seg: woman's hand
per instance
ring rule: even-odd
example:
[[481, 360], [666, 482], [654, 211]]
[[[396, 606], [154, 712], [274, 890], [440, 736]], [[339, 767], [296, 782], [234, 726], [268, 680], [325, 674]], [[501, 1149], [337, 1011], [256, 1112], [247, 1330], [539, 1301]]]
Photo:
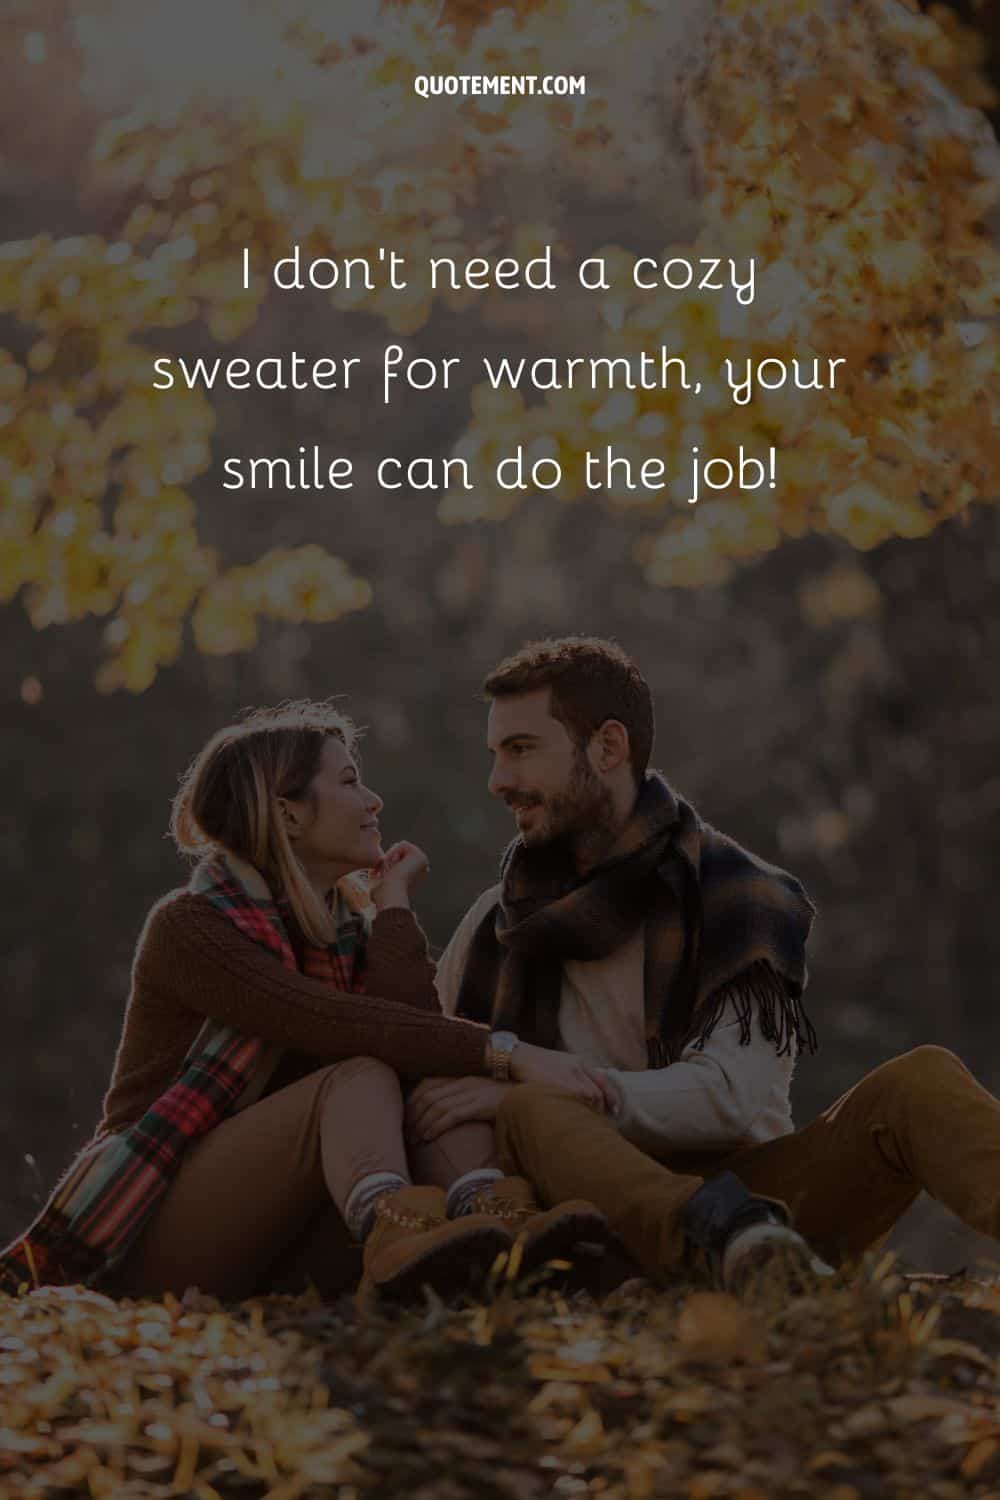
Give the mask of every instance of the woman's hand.
[[518, 1083], [526, 1082], [542, 1084], [570, 1094], [584, 1101], [596, 1110], [611, 1112], [617, 1108], [618, 1100], [603, 1070], [573, 1054], [542, 1048], [521, 1041], [510, 1056], [511, 1077]]
[[378, 912], [391, 907], [409, 908], [412, 888], [429, 872], [429, 862], [424, 852], [412, 842], [402, 840], [392, 845], [370, 873], [369, 893]]

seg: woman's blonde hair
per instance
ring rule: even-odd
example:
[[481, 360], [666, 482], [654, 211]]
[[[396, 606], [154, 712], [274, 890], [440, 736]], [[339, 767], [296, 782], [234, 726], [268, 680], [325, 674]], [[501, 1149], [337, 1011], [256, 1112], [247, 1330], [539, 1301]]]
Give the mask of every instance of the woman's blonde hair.
[[330, 735], [339, 739], [354, 758], [359, 733], [352, 721], [331, 703], [297, 699], [272, 708], [251, 710], [240, 723], [222, 728], [207, 743], [184, 774], [172, 805], [170, 831], [180, 853], [201, 857], [221, 849], [249, 863], [262, 874], [273, 892], [286, 898], [306, 937], [322, 945], [333, 941], [335, 925], [331, 913], [311, 885], [293, 847], [279, 805], [279, 798], [302, 799], [319, 769], [324, 745]]

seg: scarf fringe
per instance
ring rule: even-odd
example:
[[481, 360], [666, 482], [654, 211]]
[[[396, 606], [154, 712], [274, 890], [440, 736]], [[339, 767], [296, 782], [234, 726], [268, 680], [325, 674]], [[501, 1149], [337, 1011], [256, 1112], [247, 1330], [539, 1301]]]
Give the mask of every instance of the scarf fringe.
[[703, 1049], [730, 1003], [734, 1005], [740, 1026], [739, 1044], [746, 1047], [751, 1042], [753, 1017], [756, 1012], [763, 1039], [774, 1043], [778, 1057], [790, 1054], [794, 1043], [797, 1052], [815, 1053], [818, 1047], [818, 1039], [813, 1025], [805, 1010], [801, 992], [795, 992], [767, 961], [760, 960], [751, 965], [733, 981], [714, 991], [696, 1018], [697, 1026], [676, 1048], [671, 1048], [656, 1037], [648, 1040], [649, 1068], [659, 1068], [677, 1060], [684, 1048], [691, 1045], [697, 1050]]

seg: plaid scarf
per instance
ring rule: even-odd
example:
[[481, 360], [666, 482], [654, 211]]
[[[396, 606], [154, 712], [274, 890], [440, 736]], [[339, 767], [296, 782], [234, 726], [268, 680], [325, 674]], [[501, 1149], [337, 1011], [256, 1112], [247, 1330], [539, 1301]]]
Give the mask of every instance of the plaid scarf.
[[[26, 1286], [98, 1282], [121, 1262], [171, 1182], [188, 1147], [238, 1107], [263, 1062], [267, 1044], [209, 1020], [202, 1027], [185, 1057], [178, 1078], [130, 1128], [90, 1143], [74, 1161], [29, 1229], [0, 1254], [0, 1289], [13, 1295]], [[361, 899], [342, 886], [335, 895], [336, 938], [327, 948], [303, 941], [301, 967], [289, 938], [291, 912], [286, 902], [275, 900], [257, 870], [228, 855], [203, 862], [194, 871], [188, 888], [219, 906], [246, 936], [278, 956], [286, 968], [298, 969], [343, 991], [363, 992], [367, 925], [361, 911]]]
[[743, 1045], [749, 1044], [753, 1013], [781, 1056], [795, 1046], [816, 1049], [815, 1033], [801, 1003], [806, 979], [805, 947], [814, 910], [797, 879], [761, 860], [702, 821], [657, 772], [644, 779], [634, 810], [606, 860], [579, 877], [567, 846], [557, 843], [530, 849], [516, 838], [502, 856], [500, 899], [474, 932], [458, 995], [457, 1015], [516, 1032], [524, 1041], [558, 1048], [562, 961], [600, 959], [614, 952], [641, 924], [645, 930], [644, 997], [648, 1066], [656, 1069], [676, 1060], [687, 1045], [703, 1047], [729, 1002], [735, 1003]]

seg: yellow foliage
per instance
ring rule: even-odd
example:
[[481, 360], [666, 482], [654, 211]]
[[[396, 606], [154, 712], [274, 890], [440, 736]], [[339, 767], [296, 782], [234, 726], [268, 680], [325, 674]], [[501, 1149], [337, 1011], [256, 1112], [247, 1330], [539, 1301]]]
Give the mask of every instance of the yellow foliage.
[[[326, 621], [368, 604], [371, 588], [316, 545], [276, 552], [229, 571], [201, 540], [187, 486], [210, 469], [214, 411], [204, 392], [149, 389], [156, 332], [200, 321], [215, 340], [232, 340], [257, 318], [266, 288], [234, 289], [233, 267], [246, 244], [257, 266], [287, 252], [290, 226], [305, 256], [337, 250], [372, 256], [389, 244], [415, 265], [436, 252], [459, 257], [484, 252], [477, 186], [525, 150], [514, 95], [453, 111], [451, 131], [413, 159], [403, 150], [415, 72], [561, 72], [569, 0], [417, 0], [389, 9], [375, 36], [348, 35], [329, 7], [299, 0], [269, 17], [284, 61], [266, 91], [213, 112], [196, 94], [145, 100], [101, 129], [92, 154], [96, 179], [141, 198], [115, 236], [37, 237], [0, 246], [0, 314], [14, 315], [34, 339], [23, 361], [0, 349], [0, 599], [22, 592], [35, 625], [110, 615], [100, 687], [142, 691], [178, 652], [189, 614], [199, 649], [214, 654], [252, 647], [259, 620]], [[974, 501], [996, 499], [999, 255], [982, 222], [1000, 194], [995, 141], [974, 107], [989, 103], [978, 42], [940, 6], [930, 16], [889, 0], [844, 7], [789, 0], [723, 0], [693, 100], [704, 189], [698, 240], [670, 254], [752, 256], [765, 268], [759, 295], [737, 328], [696, 297], [617, 290], [604, 298], [601, 354], [633, 355], [665, 345], [697, 367], [718, 369], [726, 356], [815, 354], [844, 357], [848, 378], [831, 393], [761, 393], [744, 409], [721, 393], [637, 392], [624, 399], [566, 390], [528, 408], [516, 394], [476, 391], [460, 453], [491, 460], [516, 445], [559, 457], [566, 475], [557, 497], [569, 501], [584, 493], [583, 451], [611, 441], [632, 459], [667, 458], [681, 473], [692, 441], [708, 453], [779, 448], [780, 489], [720, 496], [691, 508], [677, 498], [612, 491], [609, 502], [665, 511], [666, 525], [645, 549], [646, 576], [655, 584], [698, 584], [723, 579], [730, 565], [815, 529], [866, 549], [892, 536], [918, 537]], [[580, 126], [562, 100], [533, 100], [533, 129], [583, 172], [616, 142], [628, 154], [627, 130], [598, 97]], [[380, 106], [370, 141], [357, 109], [344, 132], [317, 131], [302, 100], [319, 85], [358, 104], [377, 93]], [[397, 336], [417, 332], [432, 314], [433, 296], [417, 277], [409, 291], [364, 302]], [[443, 500], [442, 520], [507, 517], [518, 498], [486, 483]], [[605, 48], [613, 50], [657, 14], [653, 0], [605, 0], [598, 8]], [[538, 225], [507, 226], [507, 239], [524, 256], [552, 233]], [[627, 287], [628, 252], [608, 247], [613, 273]], [[330, 294], [340, 310], [360, 306], [356, 293]], [[443, 301], [461, 312], [470, 295], [450, 292]]]

